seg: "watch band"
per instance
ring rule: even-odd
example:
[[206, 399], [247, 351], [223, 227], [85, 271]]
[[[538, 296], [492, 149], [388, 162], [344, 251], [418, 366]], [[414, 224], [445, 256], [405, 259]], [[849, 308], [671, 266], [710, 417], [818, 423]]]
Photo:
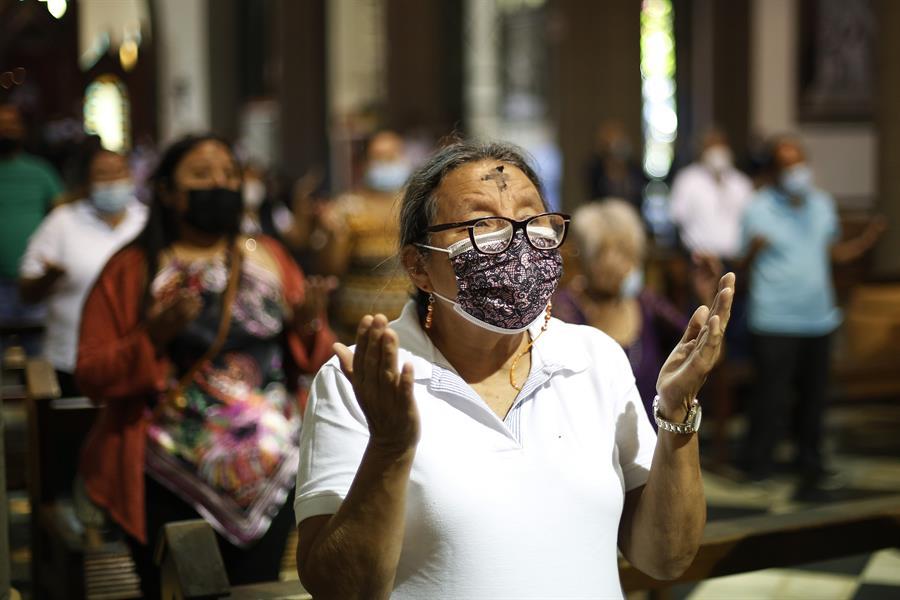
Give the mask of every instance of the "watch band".
[[691, 434], [696, 433], [699, 429], [702, 414], [702, 410], [698, 400], [694, 399], [683, 423], [675, 423], [667, 420], [662, 417], [659, 410], [659, 396], [655, 396], [653, 403], [653, 413], [656, 424], [659, 429], [673, 433], [682, 434]]

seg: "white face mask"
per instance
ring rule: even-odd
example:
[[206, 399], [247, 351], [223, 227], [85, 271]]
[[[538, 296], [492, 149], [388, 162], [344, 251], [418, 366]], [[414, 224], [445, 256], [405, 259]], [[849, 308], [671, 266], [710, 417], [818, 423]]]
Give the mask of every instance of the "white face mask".
[[712, 146], [704, 151], [701, 156], [701, 162], [708, 168], [715, 173], [721, 173], [732, 167], [733, 159], [731, 151], [727, 147], [721, 146]]
[[644, 273], [642, 269], [635, 268], [630, 271], [623, 280], [620, 287], [620, 297], [624, 299], [633, 299], [639, 296], [643, 289], [644, 285]]
[[394, 161], [375, 161], [370, 165], [365, 174], [365, 182], [368, 187], [373, 190], [386, 193], [395, 192], [401, 189], [405, 184], [411, 172], [411, 167], [406, 161], [400, 160]]
[[803, 162], [791, 167], [783, 172], [780, 178], [781, 187], [790, 195], [800, 197], [806, 196], [813, 188], [813, 174], [811, 169]]
[[134, 197], [135, 193], [133, 183], [128, 179], [121, 180], [103, 183], [96, 183], [92, 185], [90, 195], [90, 200], [95, 209], [100, 212], [106, 214], [115, 214], [124, 210]]
[[252, 179], [247, 180], [243, 183], [242, 192], [245, 209], [256, 211], [264, 201], [266, 197], [266, 189], [265, 184], [258, 180]]

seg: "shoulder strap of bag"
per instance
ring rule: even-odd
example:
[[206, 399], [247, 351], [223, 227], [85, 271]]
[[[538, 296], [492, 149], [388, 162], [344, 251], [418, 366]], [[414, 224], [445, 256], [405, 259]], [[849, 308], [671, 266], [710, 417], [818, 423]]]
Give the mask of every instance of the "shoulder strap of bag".
[[206, 351], [182, 376], [175, 387], [168, 392], [167, 398], [178, 403], [178, 399], [182, 397], [183, 391], [190, 383], [199, 370], [219, 353], [224, 345], [230, 328], [233, 305], [238, 290], [243, 256], [237, 242], [231, 251], [230, 267], [227, 286], [223, 294], [222, 311], [216, 338]]

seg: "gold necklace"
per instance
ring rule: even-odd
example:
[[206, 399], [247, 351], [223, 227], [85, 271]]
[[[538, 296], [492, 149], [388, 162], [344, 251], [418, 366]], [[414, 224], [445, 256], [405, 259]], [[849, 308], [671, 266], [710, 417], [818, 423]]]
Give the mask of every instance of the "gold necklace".
[[509, 371], [509, 383], [517, 392], [521, 392], [523, 386], [517, 385], [515, 378], [515, 370], [521, 358], [526, 355], [534, 344], [543, 334], [547, 329], [552, 313], [552, 303], [549, 301], [546, 309], [544, 322], [538, 335], [534, 337], [518, 355], [514, 358]]

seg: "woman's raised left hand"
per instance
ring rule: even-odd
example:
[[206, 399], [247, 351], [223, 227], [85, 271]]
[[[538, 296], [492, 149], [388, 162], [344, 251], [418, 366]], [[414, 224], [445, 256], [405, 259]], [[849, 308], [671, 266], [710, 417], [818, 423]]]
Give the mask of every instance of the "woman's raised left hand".
[[661, 369], [657, 383], [657, 390], [660, 400], [662, 414], [668, 421], [681, 422], [685, 417], [692, 402], [697, 396], [711, 370], [717, 365], [722, 350], [724, 335], [730, 316], [735, 284], [735, 275], [729, 272], [719, 280], [718, 290], [711, 307], [701, 306], [695, 311], [682, 338], [676, 346]]

